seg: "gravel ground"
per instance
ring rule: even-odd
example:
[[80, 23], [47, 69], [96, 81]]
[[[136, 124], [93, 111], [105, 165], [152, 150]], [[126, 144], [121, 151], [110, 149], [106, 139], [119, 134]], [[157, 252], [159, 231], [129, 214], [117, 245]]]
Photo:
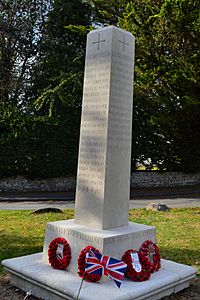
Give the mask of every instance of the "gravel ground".
[[[4, 276], [5, 277], [0, 277], [0, 300], [22, 300], [26, 298], [26, 293], [10, 285], [8, 277]], [[191, 283], [190, 287], [176, 294], [174, 294], [168, 297], [164, 297], [163, 300], [200, 300], [200, 278], [195, 278]], [[38, 298], [36, 298], [32, 296], [29, 296], [25, 299], [29, 300], [38, 300]], [[41, 298], [39, 299], [41, 300], [43, 299]]]

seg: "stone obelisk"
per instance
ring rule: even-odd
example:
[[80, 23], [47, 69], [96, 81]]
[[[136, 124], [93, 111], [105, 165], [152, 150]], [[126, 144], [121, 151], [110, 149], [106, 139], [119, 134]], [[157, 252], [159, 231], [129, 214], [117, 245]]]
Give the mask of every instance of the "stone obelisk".
[[134, 37], [131, 33], [113, 26], [93, 31], [88, 34], [86, 54], [83, 97], [78, 167], [76, 196], [75, 219], [76, 223], [102, 229], [106, 229], [128, 225], [128, 207], [130, 184], [131, 146], [133, 90]]

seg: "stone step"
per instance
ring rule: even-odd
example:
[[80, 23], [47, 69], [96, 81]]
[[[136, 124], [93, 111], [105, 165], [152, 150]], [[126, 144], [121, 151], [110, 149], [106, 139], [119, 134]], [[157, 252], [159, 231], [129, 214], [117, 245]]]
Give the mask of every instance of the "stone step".
[[[157, 300], [188, 287], [190, 280], [196, 276], [196, 269], [189, 266], [166, 260], [162, 260], [161, 264], [161, 268], [158, 272], [154, 273], [148, 281], [140, 282], [135, 282], [128, 280], [123, 281], [120, 289], [118, 289], [112, 280], [103, 280], [97, 283], [92, 283], [84, 282], [80, 295], [79, 300], [145, 300]], [[73, 274], [68, 271], [55, 270], [51, 268], [51, 266], [43, 262], [41, 253], [4, 260], [2, 264], [11, 277], [11, 284], [27, 292], [31, 290], [33, 295], [41, 299], [50, 300], [76, 299], [81, 282], [81, 280], [78, 276]]]

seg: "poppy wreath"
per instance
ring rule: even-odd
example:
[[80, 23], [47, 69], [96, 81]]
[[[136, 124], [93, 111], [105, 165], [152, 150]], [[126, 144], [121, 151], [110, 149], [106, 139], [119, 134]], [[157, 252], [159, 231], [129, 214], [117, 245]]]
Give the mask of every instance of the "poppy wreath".
[[152, 273], [159, 270], [161, 266], [160, 260], [161, 262], [161, 260], [158, 246], [150, 240], [146, 240], [142, 245], [140, 249], [140, 251], [149, 261], [151, 265], [151, 271]]
[[100, 280], [102, 276], [98, 274], [86, 274], [85, 271], [85, 266], [86, 254], [90, 249], [97, 253], [100, 253], [99, 250], [91, 246], [86, 246], [85, 248], [81, 250], [78, 260], [78, 273], [80, 277], [85, 279], [88, 282], [96, 282]]
[[[151, 275], [151, 265], [147, 258], [140, 252], [137, 251], [133, 249], [129, 249], [123, 254], [122, 259], [127, 265], [126, 272], [125, 270], [125, 275], [133, 281], [140, 281], [138, 282], [144, 281], [149, 279]], [[133, 266], [131, 255], [131, 253], [137, 253], [138, 255], [139, 261], [141, 265], [141, 271], [139, 272], [136, 271]]]
[[51, 242], [49, 245], [48, 252], [49, 262], [54, 269], [65, 270], [68, 266], [70, 264], [71, 258], [71, 249], [69, 244], [64, 238], [60, 237], [58, 237], [51, 241]]

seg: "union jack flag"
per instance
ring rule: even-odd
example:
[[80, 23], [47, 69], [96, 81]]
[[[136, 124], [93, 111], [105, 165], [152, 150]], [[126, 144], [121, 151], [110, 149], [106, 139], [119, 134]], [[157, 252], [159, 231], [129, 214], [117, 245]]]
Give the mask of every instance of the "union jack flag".
[[113, 279], [116, 284], [118, 288], [120, 288], [122, 280], [123, 280], [125, 271], [127, 266], [124, 262], [95, 252], [93, 250], [89, 250], [86, 254], [86, 259], [85, 272], [88, 274], [96, 274], [108, 276]]

